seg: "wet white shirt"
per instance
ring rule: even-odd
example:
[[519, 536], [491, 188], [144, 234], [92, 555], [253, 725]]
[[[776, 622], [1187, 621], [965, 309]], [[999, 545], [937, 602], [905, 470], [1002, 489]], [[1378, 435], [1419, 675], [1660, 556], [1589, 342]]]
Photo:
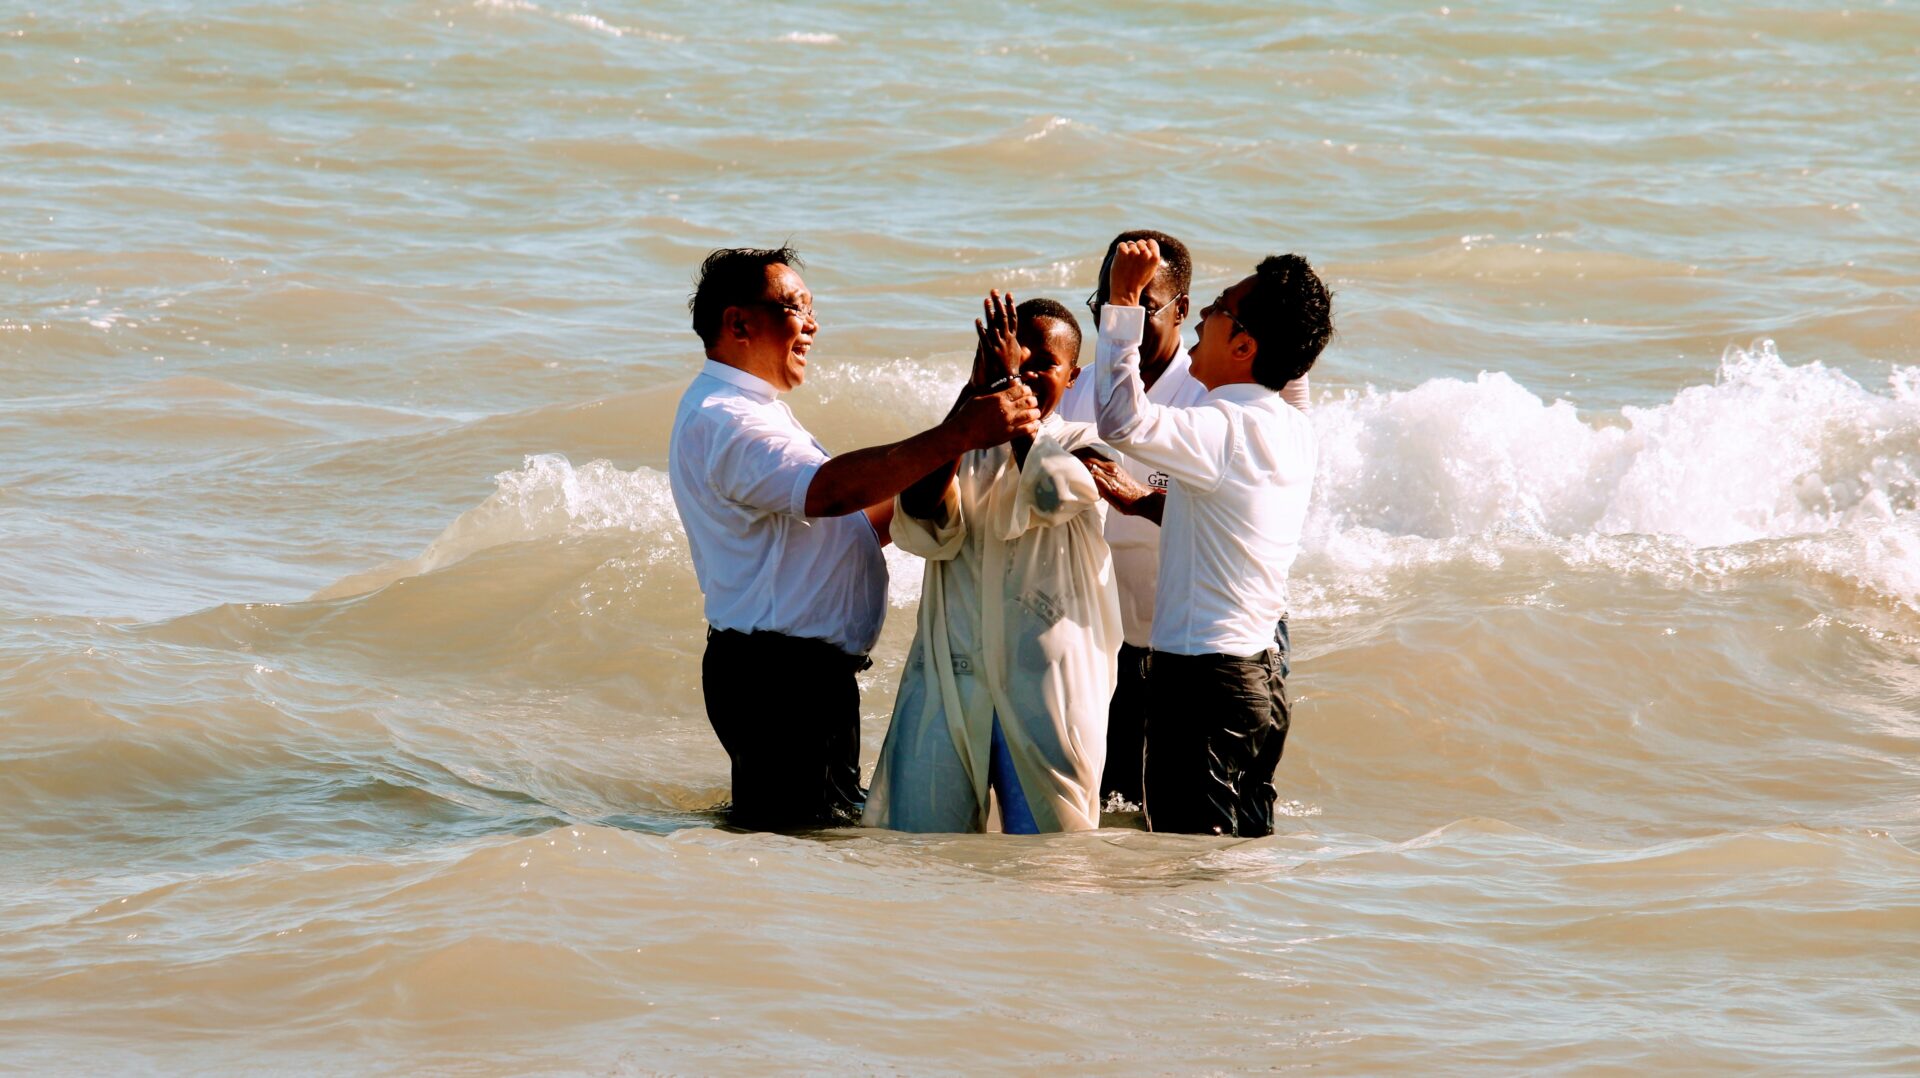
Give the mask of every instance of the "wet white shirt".
[[866, 805], [866, 825], [921, 832], [981, 831], [986, 826], [991, 732], [997, 715], [1021, 790], [1041, 832], [1098, 828], [1099, 792], [1121, 626], [1098, 489], [1073, 450], [1098, 446], [1091, 424], [1065, 422], [1049, 415], [1021, 466], [1006, 445], [965, 453], [934, 520], [914, 518], [897, 499], [891, 534], [900, 549], [927, 559], [918, 624]]
[[[1159, 560], [1160, 526], [1147, 519], [1114, 511], [1107, 514], [1106, 537], [1112, 550], [1126, 644], [1146, 649], [1150, 643]], [[1206, 387], [1191, 377], [1189, 353], [1183, 343], [1156, 381], [1146, 390], [1148, 402], [1182, 409], [1202, 403], [1207, 395]], [[1069, 388], [1056, 412], [1068, 421], [1095, 423], [1097, 418], [1093, 377], [1083, 376]], [[1138, 483], [1164, 493], [1167, 489], [1169, 474], [1117, 451], [1117, 463]], [[1282, 398], [1303, 411], [1308, 407], [1309, 379], [1304, 375], [1283, 388]]]
[[[1148, 519], [1123, 514], [1115, 510], [1107, 514], [1105, 535], [1112, 552], [1125, 642], [1141, 649], [1149, 646], [1158, 571], [1160, 526]], [[1188, 353], [1183, 345], [1147, 392], [1149, 402], [1170, 407], [1189, 407], [1203, 402], [1208, 390], [1190, 376]], [[1096, 423], [1097, 413], [1092, 372], [1084, 372], [1063, 397], [1056, 414], [1071, 422]], [[1162, 493], [1167, 490], [1169, 474], [1144, 463], [1115, 448], [1116, 462], [1137, 482]]]
[[807, 517], [804, 510], [808, 486], [829, 455], [798, 421], [770, 383], [731, 366], [709, 359], [680, 400], [670, 439], [669, 474], [673, 498], [687, 537], [710, 626], [744, 632], [767, 631], [826, 641], [853, 655], [869, 652], [877, 638], [886, 612], [887, 571], [879, 539], [862, 511], [836, 517]]
[[1137, 371], [1144, 309], [1107, 304], [1103, 307], [1094, 370], [1098, 432], [1109, 444], [1170, 477], [1161, 531], [1159, 569], [1150, 644], [1154, 650], [1186, 655], [1210, 654], [1254, 655], [1272, 646], [1276, 624], [1287, 611], [1287, 574], [1298, 552], [1316, 460], [1316, 445], [1310, 420], [1275, 391], [1256, 384], [1233, 384], [1213, 390], [1197, 407], [1171, 408], [1150, 401]]

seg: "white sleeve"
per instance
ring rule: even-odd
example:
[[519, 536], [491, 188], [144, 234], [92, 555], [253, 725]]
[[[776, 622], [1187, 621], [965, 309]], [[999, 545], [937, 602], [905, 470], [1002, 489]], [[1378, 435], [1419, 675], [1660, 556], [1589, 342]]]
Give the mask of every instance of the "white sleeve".
[[1035, 439], [1020, 470], [1014, 498], [1010, 501], [1007, 519], [995, 522], [999, 537], [1010, 542], [1034, 527], [1058, 525], [1084, 512], [1097, 509], [1103, 502], [1087, 466], [1052, 437], [1044, 434]]
[[1101, 437], [1136, 460], [1207, 490], [1219, 485], [1232, 451], [1232, 426], [1224, 412], [1214, 407], [1171, 408], [1150, 402], [1139, 374], [1139, 348], [1144, 322], [1144, 308], [1104, 305], [1096, 345], [1097, 426]]
[[1308, 411], [1310, 406], [1309, 375], [1303, 373], [1300, 377], [1287, 383], [1282, 389], [1280, 395], [1284, 401], [1302, 412]]
[[714, 490], [727, 500], [766, 512], [804, 517], [807, 490], [815, 474], [829, 455], [803, 433], [762, 423], [736, 413], [730, 416], [720, 444], [714, 454], [710, 474]]

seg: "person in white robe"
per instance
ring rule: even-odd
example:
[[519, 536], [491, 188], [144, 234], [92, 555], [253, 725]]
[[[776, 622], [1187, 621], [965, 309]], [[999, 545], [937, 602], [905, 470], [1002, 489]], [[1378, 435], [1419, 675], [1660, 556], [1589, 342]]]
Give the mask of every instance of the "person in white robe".
[[1014, 834], [1098, 828], [1107, 716], [1123, 631], [1100, 493], [1077, 451], [1105, 452], [1091, 424], [1066, 422], [1052, 412], [1076, 374], [1081, 332], [1071, 313], [1053, 301], [1031, 300], [1017, 307], [997, 293], [989, 300], [975, 382], [984, 370], [1013, 371], [1033, 388], [1044, 419], [1033, 439], [966, 454], [897, 498], [890, 534], [900, 549], [927, 559], [917, 628], [862, 820], [869, 826], [919, 832], [984, 831], [996, 801], [1003, 829]]

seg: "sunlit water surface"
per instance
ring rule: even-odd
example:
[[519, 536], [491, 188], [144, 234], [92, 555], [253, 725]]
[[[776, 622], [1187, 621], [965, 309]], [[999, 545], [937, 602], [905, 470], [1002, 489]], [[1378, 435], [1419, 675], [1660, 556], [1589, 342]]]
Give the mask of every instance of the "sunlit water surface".
[[[0, 1067], [25, 1071], [598, 1073], [819, 1071], [1910, 1072], [1920, 1067], [1920, 822], [1920, 19], [1905, 2], [1803, 13], [1727, 3], [1457, 6], [1117, 2], [984, 6], [412, 0], [388, 4], [77, 0], [0, 9], [0, 710]], [[824, 323], [796, 412], [836, 450], [896, 437], [935, 421], [962, 375], [976, 299], [990, 286], [1078, 301], [1114, 231], [1143, 225], [1189, 241], [1201, 300], [1272, 251], [1306, 253], [1337, 288], [1338, 338], [1313, 374], [1321, 474], [1294, 585], [1295, 709], [1278, 837], [1240, 842], [1145, 834], [1129, 813], [1081, 836], [742, 835], [715, 829], [728, 772], [699, 704], [700, 599], [664, 480], [667, 420], [700, 355], [683, 309], [693, 267], [715, 245], [796, 243]], [[919, 567], [895, 554], [892, 613], [864, 692], [866, 760], [877, 750], [912, 626]]]

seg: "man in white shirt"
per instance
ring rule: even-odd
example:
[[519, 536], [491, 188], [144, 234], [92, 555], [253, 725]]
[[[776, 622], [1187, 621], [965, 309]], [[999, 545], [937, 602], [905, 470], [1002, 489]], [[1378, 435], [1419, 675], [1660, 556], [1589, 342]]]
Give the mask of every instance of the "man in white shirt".
[[[1170, 475], [1114, 450], [1115, 462], [1082, 453], [1114, 512], [1108, 514], [1105, 534], [1111, 548], [1120, 597], [1124, 635], [1107, 729], [1107, 753], [1101, 789], [1103, 802], [1116, 797], [1135, 806], [1142, 802], [1143, 732], [1146, 710], [1145, 677], [1157, 583], [1161, 516]], [[1112, 263], [1120, 243], [1154, 239], [1163, 261], [1140, 295], [1144, 318], [1140, 346], [1139, 373], [1149, 402], [1178, 409], [1202, 404], [1209, 390], [1191, 376], [1189, 352], [1181, 342], [1180, 330], [1188, 315], [1192, 265], [1188, 249], [1179, 239], [1152, 229], [1123, 231], [1110, 242], [1094, 293], [1086, 300], [1097, 327], [1110, 294]], [[1064, 420], [1093, 423], [1097, 414], [1093, 377], [1075, 381], [1058, 409]], [[1308, 378], [1304, 374], [1282, 389], [1282, 398], [1303, 411], [1308, 407]], [[1278, 630], [1284, 647], [1284, 620]]]
[[1256, 836], [1272, 833], [1273, 779], [1290, 718], [1274, 630], [1287, 609], [1287, 573], [1299, 548], [1317, 449], [1309, 419], [1279, 396], [1282, 387], [1307, 373], [1331, 336], [1330, 297], [1306, 261], [1294, 255], [1271, 257], [1200, 312], [1189, 372], [1209, 390], [1201, 405], [1176, 409], [1150, 401], [1141, 379], [1142, 294], [1163, 262], [1157, 241], [1120, 242], [1111, 261], [1109, 302], [1103, 308], [1096, 351], [1095, 387], [1098, 429], [1107, 443], [1168, 475], [1147, 680], [1143, 806], [1152, 830]]
[[918, 625], [866, 808], [866, 824], [909, 832], [985, 831], [991, 791], [1005, 833], [1033, 833], [1094, 829], [1100, 825], [1100, 782], [1107, 708], [1122, 630], [1098, 488], [1075, 450], [1100, 447], [1092, 424], [1063, 422], [1052, 410], [1078, 372], [1081, 332], [1071, 312], [1053, 300], [1037, 299], [1018, 305], [997, 293], [990, 299], [973, 386], [1014, 371], [1035, 391], [1043, 417], [1037, 436], [969, 453], [908, 488], [897, 500], [891, 533], [901, 549], [927, 559]]
[[989, 447], [1037, 430], [1039, 416], [1031, 389], [1017, 381], [1002, 391], [970, 398], [938, 426], [900, 442], [830, 457], [778, 397], [801, 384], [818, 325], [794, 250], [718, 249], [705, 260], [689, 307], [708, 360], [681, 399], [670, 440], [668, 476], [702, 591], [709, 629], [701, 676], [708, 717], [732, 762], [732, 824], [753, 829], [787, 829], [857, 822], [861, 807], [857, 674], [880, 631], [886, 603], [886, 569], [880, 546], [890, 524], [892, 497], [926, 473], [972, 449]]

